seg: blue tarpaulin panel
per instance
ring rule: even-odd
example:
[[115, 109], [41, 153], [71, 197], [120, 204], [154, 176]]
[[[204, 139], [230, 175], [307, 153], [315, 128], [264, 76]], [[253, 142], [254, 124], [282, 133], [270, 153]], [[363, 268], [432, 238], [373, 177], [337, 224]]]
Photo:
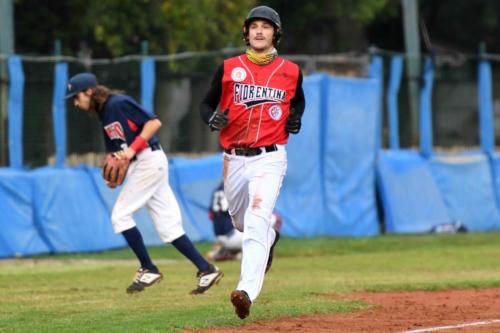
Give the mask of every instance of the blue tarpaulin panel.
[[376, 209], [374, 172], [377, 130], [376, 126], [379, 109], [378, 81], [367, 79], [346, 79], [332, 78], [325, 75], [314, 75], [304, 79], [304, 88], [307, 104], [301, 132], [296, 136], [291, 136], [288, 148], [288, 170], [276, 208], [284, 217], [284, 235], [295, 237], [326, 235], [353, 236], [367, 236], [377, 234], [379, 229]]
[[428, 157], [432, 155], [433, 151], [433, 135], [432, 131], [433, 127], [432, 122], [432, 95], [434, 80], [434, 65], [431, 57], [427, 57], [425, 61], [422, 82], [423, 83], [420, 94], [420, 116], [419, 120], [420, 136], [420, 148], [424, 156]]
[[495, 148], [494, 117], [492, 91], [492, 82], [491, 65], [489, 61], [485, 60], [480, 60], [478, 67], [478, 99], [479, 113], [481, 148], [484, 153], [493, 153]]
[[141, 105], [148, 111], [154, 113], [154, 95], [156, 75], [155, 74], [155, 63], [154, 59], [150, 57], [147, 57], [142, 60], [141, 65]]
[[369, 80], [329, 78], [329, 82], [326, 123], [328, 124], [328, 132], [325, 138], [326, 146], [322, 153], [325, 157], [325, 173], [322, 181], [326, 184], [325, 191], [325, 199], [327, 210], [327, 219], [322, 222], [328, 226], [328, 234], [347, 236], [368, 236], [377, 234], [379, 230], [375, 192], [375, 159], [377, 148], [379, 132], [377, 127], [380, 110], [379, 80]]
[[443, 156], [435, 156], [430, 162], [432, 173], [452, 219], [456, 222], [464, 224], [468, 230], [475, 231], [486, 231], [500, 228], [500, 214], [497, 208], [492, 175], [489, 162], [485, 155], [477, 153], [473, 155]]
[[[439, 224], [462, 222], [472, 231], [500, 229], [500, 220], [495, 193], [500, 187], [500, 159], [493, 156], [490, 165], [484, 156], [466, 159], [450, 160], [436, 157], [429, 161], [414, 151], [382, 151], [376, 160], [380, 113], [380, 80], [368, 79], [333, 78], [325, 74], [316, 74], [304, 78], [303, 85], [307, 104], [300, 133], [290, 137], [288, 146], [288, 168], [276, 208], [283, 217], [283, 235], [291, 237], [340, 236], [362, 237], [378, 234], [379, 224], [375, 196], [375, 171], [377, 171], [387, 232], [426, 232]], [[123, 237], [114, 233], [110, 219], [111, 211], [119, 191], [107, 188], [102, 181], [99, 168], [82, 167], [60, 168], [47, 167], [29, 171], [15, 171], [11, 169], [0, 172], [0, 207], [3, 215], [0, 219], [0, 256], [26, 255], [49, 252], [73, 252], [102, 250], [126, 246]], [[212, 192], [222, 179], [222, 155], [218, 154], [206, 158], [194, 159], [171, 158], [169, 165], [169, 181], [180, 205], [186, 234], [194, 241], [213, 240], [213, 229], [207, 215]], [[147, 211], [142, 209], [134, 217], [147, 245], [162, 245]], [[432, 154], [432, 140], [421, 144]], [[433, 78], [427, 75], [429, 86]]]
[[178, 158], [172, 160], [170, 164], [170, 183], [178, 200], [181, 209], [183, 220], [183, 225], [186, 232], [193, 241], [206, 240], [213, 240], [214, 236], [212, 222], [208, 217], [209, 204], [211, 203], [212, 193], [218, 186], [222, 179], [222, 165], [223, 158], [221, 153], [213, 156], [194, 160]]
[[32, 171], [33, 191], [33, 201], [35, 213], [35, 219], [49, 242], [49, 246], [56, 252], [73, 252], [94, 251], [125, 246], [121, 235], [116, 235], [113, 231], [109, 219], [108, 210], [96, 194], [96, 190], [93, 180], [83, 168], [58, 168], [46, 167]]
[[49, 248], [42, 238], [34, 222], [33, 201], [31, 176], [28, 172], [5, 168], [0, 168], [0, 211], [2, 215], [0, 219], [0, 257], [6, 257], [26, 255], [32, 255], [50, 252]]
[[489, 158], [491, 166], [493, 180], [493, 185], [494, 189], [497, 208], [500, 208], [500, 154], [496, 153], [492, 153], [494, 154], [489, 154]]
[[283, 217], [283, 234], [293, 237], [311, 237], [325, 233], [323, 221], [325, 220], [322, 184], [323, 165], [321, 152], [324, 143], [321, 139], [323, 134], [321, 118], [323, 113], [322, 92], [327, 86], [327, 75], [319, 74], [305, 77], [303, 85], [307, 106], [302, 121], [302, 127], [298, 135], [290, 135], [289, 142], [287, 147], [288, 157], [288, 169], [285, 177], [280, 195], [277, 202], [276, 209]]
[[375, 114], [377, 118], [375, 125], [376, 133], [375, 144], [378, 150], [381, 148], [382, 140], [382, 136], [383, 112], [381, 112], [382, 106], [383, 80], [384, 76], [383, 59], [381, 56], [373, 56], [369, 66], [368, 72], [368, 77], [378, 82], [370, 84], [372, 85], [371, 89], [374, 89], [377, 100], [377, 105], [375, 105], [370, 109], [374, 108], [376, 110]]
[[[206, 241], [214, 239], [212, 223], [208, 217], [208, 209], [211, 198], [212, 192], [218, 185], [222, 178], [222, 155], [218, 154], [207, 158], [193, 159], [183, 159], [181, 158], [169, 160], [169, 182], [180, 206], [182, 215], [184, 229], [192, 241]], [[143, 208], [134, 215], [134, 219], [147, 245], [162, 245], [163, 243], [159, 237], [153, 222], [146, 208]], [[96, 184], [97, 190], [97, 194], [108, 210], [108, 215], [110, 215], [121, 188], [113, 189], [108, 188], [102, 180], [99, 169], [92, 167], [89, 171], [90, 176]]]
[[400, 88], [402, 75], [403, 65], [403, 56], [397, 55], [392, 57], [391, 61], [390, 72], [390, 76], [387, 90], [386, 97], [388, 116], [389, 140], [389, 145], [391, 149], [399, 149], [399, 133], [398, 100], [398, 96]]
[[18, 56], [13, 56], [8, 58], [9, 82], [8, 117], [8, 134], [9, 156], [9, 166], [15, 168], [22, 168], [23, 164], [23, 148], [22, 144], [23, 140], [23, 130], [24, 90], [24, 81], [25, 81], [21, 58]]
[[409, 150], [388, 150], [379, 152], [378, 161], [378, 181], [381, 199], [385, 214], [385, 227], [387, 233], [411, 233], [428, 232], [435, 226], [452, 222], [438, 188], [435, 182], [428, 162], [418, 152]]
[[[106, 186], [102, 178], [100, 168], [86, 168], [87, 173], [94, 183], [96, 190], [96, 194], [106, 208], [110, 226], [111, 224], [111, 220], [110, 218], [112, 210], [122, 187], [112, 189]], [[134, 214], [134, 220], [142, 235], [144, 241], [146, 245], [162, 245], [163, 243], [157, 233], [152, 220], [147, 212], [146, 208], [143, 208]], [[121, 238], [123, 236], [117, 235]], [[123, 244], [125, 247], [125, 242]]]
[[68, 79], [68, 63], [57, 63], [55, 66], [54, 94], [53, 99], [52, 112], [53, 122], [56, 153], [56, 158], [55, 165], [59, 167], [64, 166], [66, 155], [66, 143], [67, 139], [66, 126], [66, 101], [64, 98], [66, 91], [66, 86]]

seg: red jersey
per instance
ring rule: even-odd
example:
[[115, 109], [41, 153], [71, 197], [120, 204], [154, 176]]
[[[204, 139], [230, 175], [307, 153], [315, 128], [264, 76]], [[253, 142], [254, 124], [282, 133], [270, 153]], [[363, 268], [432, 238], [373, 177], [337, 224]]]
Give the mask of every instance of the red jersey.
[[258, 65], [253, 63], [244, 55], [234, 57], [224, 60], [224, 72], [222, 80], [222, 92], [220, 102], [220, 110], [223, 111], [229, 108], [228, 125], [221, 130], [220, 143], [224, 149], [239, 147], [260, 147], [275, 144], [286, 144], [288, 140], [288, 134], [284, 128], [290, 111], [290, 102], [296, 93], [299, 70], [298, 65], [281, 57], [277, 57], [270, 63], [266, 65]]

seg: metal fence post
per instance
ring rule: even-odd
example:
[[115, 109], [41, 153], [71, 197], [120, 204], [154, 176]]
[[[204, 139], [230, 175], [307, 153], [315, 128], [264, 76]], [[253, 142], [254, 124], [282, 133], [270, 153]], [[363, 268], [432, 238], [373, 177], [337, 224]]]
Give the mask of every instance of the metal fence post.
[[14, 36], [13, 13], [13, 0], [2, 0], [0, 3], [0, 57], [0, 83], [0, 166], [7, 164], [7, 145], [7, 114], [8, 92], [7, 58], [14, 53]]

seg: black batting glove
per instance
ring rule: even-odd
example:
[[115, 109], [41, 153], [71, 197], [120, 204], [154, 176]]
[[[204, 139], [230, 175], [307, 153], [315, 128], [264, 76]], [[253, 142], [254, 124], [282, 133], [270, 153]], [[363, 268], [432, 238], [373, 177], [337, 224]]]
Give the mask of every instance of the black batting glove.
[[217, 110], [213, 113], [208, 122], [209, 128], [213, 131], [219, 131], [226, 127], [228, 122], [228, 118], [227, 114], [229, 113], [229, 109], [226, 109], [223, 113]]
[[289, 116], [286, 122], [285, 129], [288, 133], [295, 134], [299, 133], [301, 126], [301, 120], [299, 115], [295, 113], [295, 109], [291, 109], [290, 112]]

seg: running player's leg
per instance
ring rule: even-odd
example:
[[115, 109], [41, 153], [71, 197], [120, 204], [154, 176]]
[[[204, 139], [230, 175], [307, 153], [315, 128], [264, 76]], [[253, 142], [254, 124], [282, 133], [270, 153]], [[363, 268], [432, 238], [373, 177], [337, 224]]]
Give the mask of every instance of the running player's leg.
[[[111, 217], [114, 230], [117, 234], [136, 226], [135, 222], [133, 219], [133, 214], [146, 205], [146, 204], [156, 191], [160, 183], [162, 173], [157, 172], [157, 170], [150, 167], [151, 161], [141, 161], [143, 160], [131, 164], [127, 174], [127, 180], [122, 188], [115, 204], [113, 208]], [[144, 152], [140, 155], [147, 153], [148, 152]]]
[[248, 181], [245, 172], [245, 157], [226, 155], [224, 157], [224, 191], [229, 207], [229, 213], [231, 216], [234, 227], [242, 233], [244, 230], [244, 220], [245, 212], [248, 206], [249, 199], [248, 190]]
[[[245, 214], [245, 230], [243, 240], [243, 255], [241, 269], [241, 278], [236, 290], [242, 290], [246, 291], [251, 301], [257, 298], [262, 287], [264, 277], [269, 254], [270, 248], [274, 241], [276, 234], [271, 225], [271, 217], [281, 186], [284, 175], [286, 171], [286, 153], [282, 151], [267, 154], [261, 158], [256, 159], [249, 167], [253, 172], [249, 184], [249, 188], [250, 202]], [[246, 256], [245, 253], [252, 253]]]
[[197, 287], [192, 293], [196, 294], [204, 292], [221, 279], [223, 274], [217, 267], [211, 264], [200, 254], [186, 234], [182, 226], [182, 220], [179, 206], [174, 194], [168, 182], [168, 164], [165, 156], [164, 161], [166, 169], [161, 178], [157, 190], [147, 202], [147, 207], [154, 222], [160, 237], [164, 242], [171, 244], [197, 267], [199, 282]]
[[148, 163], [133, 163], [129, 169], [127, 180], [120, 193], [113, 209], [111, 218], [114, 230], [118, 233], [122, 233], [128, 244], [140, 262], [140, 267], [135, 276], [132, 283], [127, 289], [127, 293], [134, 293], [144, 290], [144, 288], [160, 281], [162, 276], [158, 269], [153, 263], [145, 246], [142, 236], [133, 219], [133, 214], [138, 210], [145, 205], [148, 198], [152, 196], [158, 185], [158, 173], [152, 172], [151, 168], [147, 167]]

